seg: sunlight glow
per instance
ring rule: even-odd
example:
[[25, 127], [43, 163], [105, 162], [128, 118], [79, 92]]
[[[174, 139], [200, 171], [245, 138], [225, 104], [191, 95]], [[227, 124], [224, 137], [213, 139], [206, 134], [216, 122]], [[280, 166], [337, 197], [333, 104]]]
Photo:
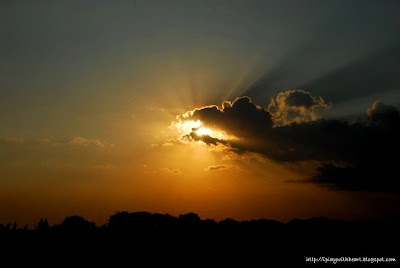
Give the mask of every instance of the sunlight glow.
[[203, 124], [203, 122], [199, 120], [177, 120], [179, 121], [172, 122], [170, 128], [175, 130], [179, 133], [177, 133], [180, 137], [184, 137], [185, 136], [190, 135], [190, 133], [194, 133], [200, 136], [208, 136], [222, 140], [237, 140], [238, 138], [234, 136], [229, 135], [224, 131], [219, 129], [215, 129], [209, 128]]
[[203, 123], [199, 120], [196, 121], [190, 120], [181, 122], [176, 122], [172, 125], [179, 131], [180, 134], [187, 134], [193, 131], [193, 129], [196, 129], [201, 128], [202, 124]]
[[201, 136], [204, 135], [212, 136], [213, 132], [212, 130], [207, 128], [202, 127], [195, 131], [197, 134]]

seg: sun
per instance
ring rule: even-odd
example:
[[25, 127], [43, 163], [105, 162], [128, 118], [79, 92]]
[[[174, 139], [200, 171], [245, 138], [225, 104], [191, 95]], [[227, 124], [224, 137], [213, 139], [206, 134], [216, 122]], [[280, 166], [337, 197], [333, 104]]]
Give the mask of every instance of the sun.
[[201, 136], [204, 135], [212, 136], [213, 132], [211, 129], [203, 127], [200, 128], [195, 131], [196, 134]]
[[208, 136], [221, 140], [237, 140], [236, 136], [229, 135], [224, 131], [220, 129], [216, 128], [210, 129], [212, 128], [205, 127], [203, 122], [199, 120], [193, 121], [195, 120], [177, 120], [179, 121], [172, 122], [170, 128], [175, 129], [180, 137], [183, 137], [190, 136], [191, 132], [199, 136]]

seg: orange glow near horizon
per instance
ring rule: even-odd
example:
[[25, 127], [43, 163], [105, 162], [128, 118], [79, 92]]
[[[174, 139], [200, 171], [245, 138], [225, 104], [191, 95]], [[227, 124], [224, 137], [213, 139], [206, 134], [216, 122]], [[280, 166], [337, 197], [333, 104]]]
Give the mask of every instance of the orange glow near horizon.
[[[237, 155], [230, 151], [217, 146], [209, 146], [202, 142], [179, 142], [179, 138], [194, 132], [198, 135], [205, 135], [224, 140], [230, 140], [234, 137], [215, 127], [198, 120], [171, 122], [175, 116], [164, 117], [162, 112], [151, 111], [145, 118], [136, 118], [131, 121], [118, 122], [118, 131], [114, 131], [118, 136], [110, 142], [97, 136], [72, 136], [68, 141], [48, 139], [35, 141], [27, 139], [23, 142], [11, 140], [4, 141], [7, 157], [2, 163], [4, 180], [0, 184], [0, 224], [15, 220], [19, 224], [28, 223], [30, 227], [35, 225], [41, 217], [48, 218], [51, 224], [60, 223], [64, 217], [72, 215], [81, 215], [97, 223], [99, 207], [102, 211], [101, 222], [106, 222], [108, 216], [117, 211], [149, 211], [177, 215], [192, 212], [199, 214], [203, 219], [210, 218], [221, 220], [228, 217], [240, 220], [247, 220], [257, 218], [268, 218], [286, 221], [296, 217], [303, 218], [319, 215], [337, 218], [360, 219], [371, 213], [357, 199], [353, 199], [342, 192], [327, 191], [310, 184], [285, 183], [285, 180], [302, 178], [311, 175], [300, 170], [310, 170], [305, 166], [291, 167], [254, 155]], [[132, 139], [132, 132], [142, 139]], [[132, 141], [132, 144], [123, 144], [124, 140]], [[155, 136], [162, 131], [168, 134], [162, 135]], [[352, 209], [341, 210], [345, 206]], [[139, 122], [136, 126], [130, 122]], [[365, 195], [359, 194], [359, 200]], [[357, 215], [352, 212], [359, 211]]]

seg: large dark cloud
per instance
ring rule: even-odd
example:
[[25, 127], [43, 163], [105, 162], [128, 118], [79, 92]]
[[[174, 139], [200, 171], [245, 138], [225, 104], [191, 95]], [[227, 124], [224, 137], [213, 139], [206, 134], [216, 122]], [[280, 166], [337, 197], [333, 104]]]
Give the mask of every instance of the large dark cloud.
[[251, 137], [258, 136], [269, 130], [274, 125], [270, 114], [266, 109], [254, 104], [249, 97], [241, 97], [232, 102], [227, 101], [223, 102], [221, 109], [216, 106], [210, 106], [199, 109], [195, 109], [186, 119], [182, 115], [179, 120], [200, 120], [210, 127], [222, 129], [227, 132], [240, 137]]
[[[207, 135], [198, 135], [194, 132], [188, 134], [193, 140], [202, 140], [209, 145], [223, 144], [238, 153], [254, 152], [261, 154], [270, 159], [281, 162], [292, 162], [313, 160], [320, 163], [315, 176], [307, 181], [321, 184], [338, 189], [368, 191], [385, 191], [400, 192], [400, 182], [396, 179], [398, 156], [400, 149], [400, 118], [399, 111], [396, 107], [377, 102], [368, 111], [368, 121], [352, 122], [322, 119], [311, 120], [283, 125], [274, 125], [272, 115], [264, 108], [257, 106], [247, 97], [237, 98], [234, 102], [224, 102], [221, 109], [216, 106], [205, 107], [197, 110], [181, 120], [200, 120], [207, 126], [221, 129], [239, 138], [231, 140], [224, 140], [211, 137]], [[322, 98], [316, 98], [304, 91], [298, 91], [303, 95], [289, 103], [288, 107], [304, 105], [310, 108], [323, 102]]]

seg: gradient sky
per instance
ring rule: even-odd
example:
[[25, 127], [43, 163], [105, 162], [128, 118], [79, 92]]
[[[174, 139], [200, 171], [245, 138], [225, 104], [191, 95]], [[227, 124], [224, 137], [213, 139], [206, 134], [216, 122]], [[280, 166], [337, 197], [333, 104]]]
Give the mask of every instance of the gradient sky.
[[[374, 154], [399, 149], [396, 125], [392, 127], [382, 118], [389, 114], [397, 118], [400, 101], [400, 1], [144, 1], [1, 1], [0, 9], [0, 222], [29, 223], [31, 227], [42, 217], [47, 217], [51, 224], [60, 222], [65, 216], [77, 214], [97, 222], [100, 209], [102, 224], [114, 211], [146, 211], [175, 214], [195, 212], [203, 218], [223, 219], [229, 217], [237, 219], [268, 218], [286, 221], [295, 218], [323, 216], [353, 220], [364, 219], [390, 220], [400, 218], [399, 185], [384, 177], [385, 187], [380, 182], [359, 187], [335, 181], [319, 181], [318, 168], [332, 163], [337, 168], [367, 166], [354, 151], [364, 151], [375, 138], [374, 129], [379, 127], [389, 142], [371, 145]], [[307, 124], [318, 125], [322, 117], [330, 123], [335, 119], [356, 121], [363, 126], [355, 130], [354, 124], [345, 125], [354, 135], [354, 141], [360, 136], [366, 142], [355, 147], [348, 141], [334, 154], [336, 144], [349, 137], [340, 132], [328, 147], [329, 142], [311, 143], [310, 139], [319, 136], [308, 131]], [[205, 116], [199, 112], [184, 117], [180, 115], [197, 108], [206, 114], [208, 105], [217, 105], [221, 111], [223, 101], [230, 101], [235, 112], [235, 99], [242, 96], [250, 97], [234, 117]], [[263, 129], [254, 137], [259, 122], [247, 113], [253, 104], [272, 118], [270, 129]], [[276, 148], [264, 142], [267, 138], [281, 148], [300, 151], [299, 155], [284, 155]], [[392, 169], [384, 164], [397, 162], [384, 158], [376, 165], [388, 171], [378, 173], [387, 176]], [[197, 125], [184, 123], [192, 117], [206, 127], [199, 135]], [[298, 124], [306, 130], [292, 130], [290, 123]], [[307, 104], [297, 101], [312, 100]], [[214, 138], [210, 144], [205, 138]]]

